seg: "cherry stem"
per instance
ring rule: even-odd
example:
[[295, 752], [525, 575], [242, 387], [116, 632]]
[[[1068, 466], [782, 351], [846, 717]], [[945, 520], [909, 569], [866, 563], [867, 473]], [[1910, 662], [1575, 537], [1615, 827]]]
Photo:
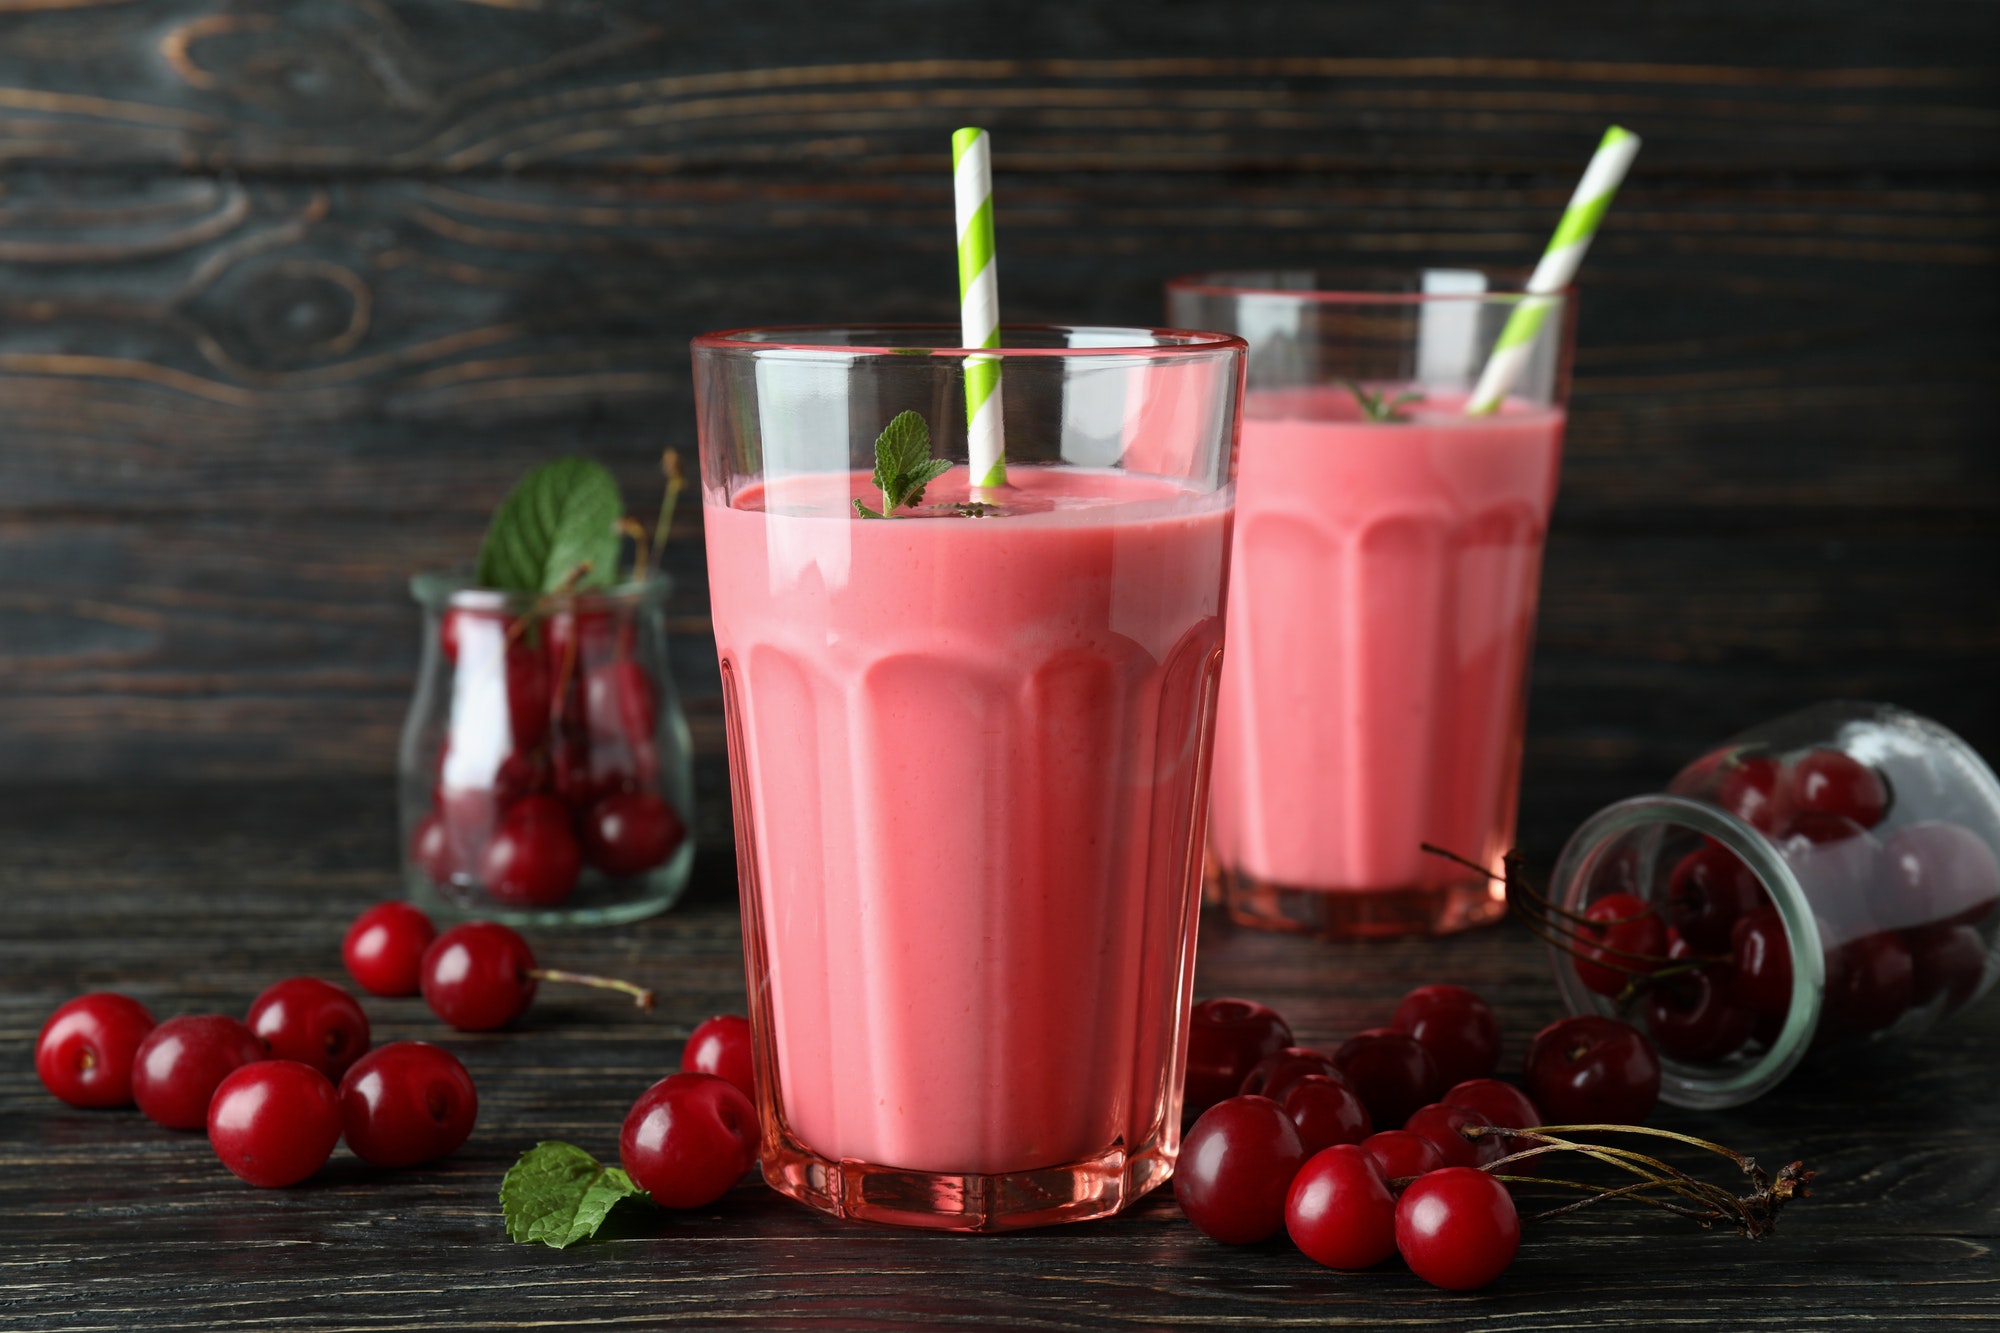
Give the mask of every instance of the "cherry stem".
[[634, 541], [634, 582], [642, 581], [651, 567], [649, 537], [645, 528], [636, 519], [626, 516], [620, 518], [617, 525], [619, 531]]
[[620, 992], [632, 996], [637, 1008], [651, 1012], [655, 1007], [656, 997], [654, 991], [625, 980], [580, 973], [562, 969], [535, 968], [529, 970], [528, 975], [538, 980], [571, 983]]
[[678, 451], [669, 447], [662, 453], [661, 466], [666, 482], [660, 513], [655, 525], [654, 540], [655, 552], [663, 561], [678, 499], [684, 488], [684, 480]]
[[1702, 1212], [1648, 1196], [1643, 1192], [1659, 1186], [1645, 1180], [1610, 1190], [1563, 1179], [1493, 1173], [1497, 1179], [1510, 1184], [1526, 1184], [1567, 1189], [1587, 1193], [1589, 1197], [1524, 1217], [1522, 1221], [1544, 1221], [1563, 1216], [1599, 1202], [1618, 1199], [1628, 1199], [1708, 1225], [1727, 1215], [1713, 1211]]

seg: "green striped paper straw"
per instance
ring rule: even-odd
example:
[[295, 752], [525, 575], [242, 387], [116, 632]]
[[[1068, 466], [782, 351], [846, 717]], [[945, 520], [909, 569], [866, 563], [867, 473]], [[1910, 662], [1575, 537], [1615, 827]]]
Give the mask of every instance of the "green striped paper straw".
[[1616, 125], [1607, 129], [1526, 288], [1528, 295], [1516, 304], [1493, 349], [1465, 411], [1467, 415], [1485, 415], [1496, 410], [1525, 367], [1536, 338], [1555, 302], [1549, 298], [1571, 284], [1603, 217], [1640, 146], [1641, 138]]
[[[995, 250], [991, 200], [990, 136], [981, 128], [956, 129], [952, 138], [962, 336], [963, 347], [997, 348], [1000, 344]], [[969, 470], [975, 487], [997, 487], [1006, 484], [1005, 457], [1000, 386], [1001, 365], [998, 357], [968, 356], [964, 364]]]

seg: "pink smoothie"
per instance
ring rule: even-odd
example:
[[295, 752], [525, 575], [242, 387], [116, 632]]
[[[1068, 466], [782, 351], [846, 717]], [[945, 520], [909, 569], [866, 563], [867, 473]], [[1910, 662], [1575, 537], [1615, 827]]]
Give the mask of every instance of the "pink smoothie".
[[1509, 405], [1492, 418], [1467, 419], [1439, 399], [1410, 410], [1407, 424], [1365, 423], [1344, 388], [1255, 392], [1246, 401], [1239, 462], [1235, 548], [1211, 812], [1212, 853], [1224, 868], [1287, 888], [1361, 890], [1428, 887], [1463, 881], [1466, 873], [1418, 850], [1426, 840], [1495, 867], [1511, 843], [1518, 789], [1526, 665], [1531, 642], [1542, 546], [1556, 487], [1564, 417], [1560, 410]]
[[[778, 1099], [791, 1133], [820, 1156], [925, 1172], [996, 1173], [1062, 1165], [1177, 1131], [1179, 1026], [1191, 982], [1193, 901], [1200, 846], [1199, 802], [1219, 659], [1229, 540], [1228, 494], [1200, 497], [1162, 480], [1066, 467], [1014, 467], [1006, 515], [852, 520], [850, 498], [880, 502], [864, 475], [795, 477], [705, 508], [714, 622], [724, 677], [734, 779], [753, 831], [744, 880], [765, 939], [761, 981], [778, 1072]], [[930, 485], [928, 505], [966, 499], [962, 469]]]

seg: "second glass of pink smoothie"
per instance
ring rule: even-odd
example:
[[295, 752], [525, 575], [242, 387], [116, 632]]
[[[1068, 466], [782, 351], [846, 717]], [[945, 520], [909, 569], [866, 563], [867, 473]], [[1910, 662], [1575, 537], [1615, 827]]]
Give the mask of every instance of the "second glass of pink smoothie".
[[[1008, 329], [997, 352], [961, 351], [956, 328], [746, 330], [705, 336], [694, 347], [712, 611], [723, 679], [766, 1181], [796, 1199], [840, 1216], [951, 1230], [1006, 1230], [1113, 1213], [1168, 1177], [1176, 1156], [1214, 704], [1220, 673], [1243, 343], [1234, 337], [1116, 329]], [[967, 468], [964, 369], [973, 354], [1000, 359], [1007, 484], [975, 488]], [[920, 420], [930, 476], [917, 494], [880, 484], [876, 441], [893, 420], [907, 449]]]
[[1498, 872], [1514, 837], [1530, 657], [1543, 544], [1557, 485], [1573, 328], [1571, 294], [1539, 299], [1553, 304], [1524, 371], [1494, 412], [1470, 416], [1465, 409], [1492, 346], [1522, 291], [1476, 270], [1431, 270], [1403, 275], [1322, 275], [1306, 272], [1220, 273], [1183, 278], [1168, 285], [1170, 323], [1237, 332], [1251, 345], [1239, 462], [1239, 494], [1209, 835], [1208, 889], [1237, 921], [1268, 928], [1360, 936], [1450, 932], [1498, 919], [1506, 908], [1497, 883], [1422, 850], [1426, 841]]

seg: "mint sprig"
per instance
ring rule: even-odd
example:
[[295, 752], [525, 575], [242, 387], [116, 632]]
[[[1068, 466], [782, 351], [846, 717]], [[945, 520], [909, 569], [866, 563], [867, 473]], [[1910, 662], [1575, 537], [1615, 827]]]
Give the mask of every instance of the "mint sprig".
[[1404, 423], [1409, 419], [1400, 411], [1406, 404], [1424, 401], [1425, 394], [1415, 391], [1405, 391], [1389, 399], [1387, 390], [1371, 393], [1354, 380], [1342, 380], [1342, 384], [1352, 393], [1363, 413], [1364, 420], [1377, 423]]
[[859, 497], [852, 501], [856, 510], [863, 518], [886, 518], [902, 507], [913, 507], [922, 503], [925, 486], [950, 469], [950, 462], [931, 458], [929, 428], [924, 418], [915, 411], [906, 410], [896, 415], [878, 436], [874, 448], [876, 463], [872, 480], [882, 495], [882, 510], [871, 510]]
[[481, 587], [541, 594], [615, 584], [623, 504], [616, 481], [602, 465], [584, 458], [561, 458], [535, 468], [518, 482], [495, 512], [479, 552], [476, 577]]
[[605, 1166], [583, 1149], [561, 1141], [545, 1141], [526, 1151], [504, 1176], [499, 1198], [511, 1240], [527, 1243], [538, 1242], [560, 1249], [595, 1235], [616, 1204], [625, 1198], [651, 1199], [621, 1168]]

